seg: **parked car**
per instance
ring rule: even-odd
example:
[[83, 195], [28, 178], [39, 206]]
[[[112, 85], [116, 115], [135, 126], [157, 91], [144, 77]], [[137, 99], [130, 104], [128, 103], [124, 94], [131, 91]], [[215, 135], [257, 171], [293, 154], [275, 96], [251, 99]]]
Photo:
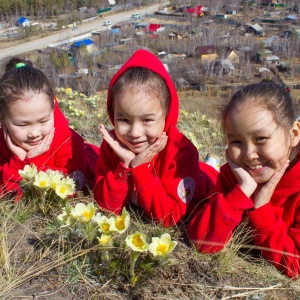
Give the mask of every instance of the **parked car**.
[[136, 19], [141, 19], [141, 17], [140, 13], [133, 13], [131, 16], [131, 18]]
[[109, 26], [113, 24], [114, 23], [110, 20], [106, 20], [103, 22], [103, 26]]

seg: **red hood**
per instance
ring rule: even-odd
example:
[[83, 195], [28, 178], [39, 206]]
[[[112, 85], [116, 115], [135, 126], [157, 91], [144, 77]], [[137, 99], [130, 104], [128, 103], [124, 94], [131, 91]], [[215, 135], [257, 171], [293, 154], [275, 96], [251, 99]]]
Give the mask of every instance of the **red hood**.
[[[178, 118], [179, 104], [177, 93], [175, 87], [171, 78], [166, 69], [159, 59], [154, 55], [150, 52], [145, 50], [137, 50], [113, 77], [109, 85], [109, 88], [107, 100], [107, 111], [109, 112], [111, 111], [110, 107], [111, 107], [112, 100], [110, 96], [110, 90], [113, 85], [121, 74], [122, 74], [127, 70], [131, 68], [138, 67], [145, 67], [158, 74], [164, 79], [169, 89], [170, 93], [170, 105], [169, 112], [166, 118], [165, 128], [164, 131], [168, 132], [171, 127], [176, 127], [177, 122]], [[112, 115], [109, 115], [112, 124], [114, 123]]]

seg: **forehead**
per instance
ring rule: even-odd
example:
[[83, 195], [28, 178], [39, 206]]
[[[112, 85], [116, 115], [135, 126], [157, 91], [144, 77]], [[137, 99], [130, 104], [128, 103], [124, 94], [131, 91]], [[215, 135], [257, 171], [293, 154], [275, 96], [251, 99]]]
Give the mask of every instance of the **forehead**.
[[116, 94], [114, 98], [114, 106], [117, 107], [128, 108], [132, 106], [135, 107], [139, 106], [143, 106], [148, 108], [154, 106], [157, 108], [160, 107], [162, 108], [162, 100], [158, 93], [149, 91], [146, 89], [133, 86], [123, 90]]
[[266, 107], [262, 105], [258, 105], [257, 103], [253, 102], [247, 102], [249, 103], [244, 103], [237, 106], [231, 111], [227, 115], [225, 121], [225, 128], [227, 132], [231, 134], [235, 133], [240, 134], [252, 133], [252, 132], [268, 130], [272, 127], [276, 127], [277, 125], [273, 114]]

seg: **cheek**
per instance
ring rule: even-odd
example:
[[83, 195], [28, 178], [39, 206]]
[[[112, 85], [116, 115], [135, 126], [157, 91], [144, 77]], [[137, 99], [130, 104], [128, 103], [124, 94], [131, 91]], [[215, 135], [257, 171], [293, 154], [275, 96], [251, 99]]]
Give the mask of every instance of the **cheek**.
[[230, 159], [234, 161], [235, 163], [236, 161], [240, 155], [241, 153], [240, 149], [235, 147], [228, 147], [228, 152]]

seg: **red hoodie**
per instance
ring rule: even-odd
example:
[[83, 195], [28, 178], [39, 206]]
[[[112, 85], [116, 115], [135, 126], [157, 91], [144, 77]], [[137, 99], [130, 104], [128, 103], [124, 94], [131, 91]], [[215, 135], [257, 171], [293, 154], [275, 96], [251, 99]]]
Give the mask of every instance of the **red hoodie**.
[[[100, 155], [97, 163], [96, 174], [96, 182], [94, 190], [94, 197], [100, 206], [115, 213], [120, 213], [121, 209], [131, 201], [140, 204], [151, 219], [162, 222], [164, 226], [171, 226], [179, 222], [186, 213], [188, 205], [196, 199], [200, 200], [206, 197], [213, 184], [213, 180], [200, 169], [198, 161], [199, 155], [195, 147], [176, 127], [179, 110], [179, 103], [177, 93], [171, 78], [162, 63], [151, 53], [145, 50], [138, 50], [132, 56], [113, 77], [110, 83], [110, 89], [122, 73], [130, 68], [139, 67], [145, 67], [160, 75], [165, 81], [170, 91], [170, 108], [166, 118], [164, 130], [168, 137], [167, 145], [161, 152], [157, 154], [151, 163], [143, 164], [135, 168], [126, 168], [105, 140], [100, 147]], [[211, 167], [202, 163], [214, 180], [217, 172]], [[111, 111], [112, 100], [108, 90], [107, 109]], [[113, 124], [113, 115], [109, 115], [110, 119]]]
[[192, 220], [188, 228], [188, 232], [191, 239], [202, 253], [214, 253], [219, 251], [223, 248], [230, 238], [233, 232], [245, 217], [248, 217], [249, 226], [253, 228], [253, 234], [256, 246], [260, 249], [264, 257], [270, 261], [275, 267], [283, 272], [290, 277], [298, 278], [300, 272], [299, 268], [300, 258], [300, 175], [300, 160], [292, 168], [285, 173], [277, 185], [270, 202], [254, 210], [253, 198], [248, 198], [242, 191], [237, 181], [228, 164], [222, 166], [215, 188], [212, 191], [209, 200], [204, 207], [195, 216]]
[[73, 172], [74, 179], [78, 188], [82, 187], [85, 179], [87, 184], [92, 186], [95, 175], [95, 167], [98, 156], [98, 149], [95, 145], [85, 144], [83, 138], [68, 126], [68, 122], [67, 120], [59, 108], [57, 102], [55, 102], [54, 113], [54, 123], [55, 131], [52, 143], [48, 151], [45, 153], [38, 156], [22, 160], [11, 152], [6, 143], [4, 138], [3, 129], [0, 127], [0, 181], [1, 187], [0, 194], [4, 195], [9, 192], [16, 192], [18, 195], [17, 200], [19, 199], [22, 193], [18, 183], [23, 179], [19, 176], [18, 171], [23, 169], [25, 165], [29, 165], [33, 164], [37, 167], [38, 171], [50, 169], [62, 171], [65, 175], [69, 175]]

